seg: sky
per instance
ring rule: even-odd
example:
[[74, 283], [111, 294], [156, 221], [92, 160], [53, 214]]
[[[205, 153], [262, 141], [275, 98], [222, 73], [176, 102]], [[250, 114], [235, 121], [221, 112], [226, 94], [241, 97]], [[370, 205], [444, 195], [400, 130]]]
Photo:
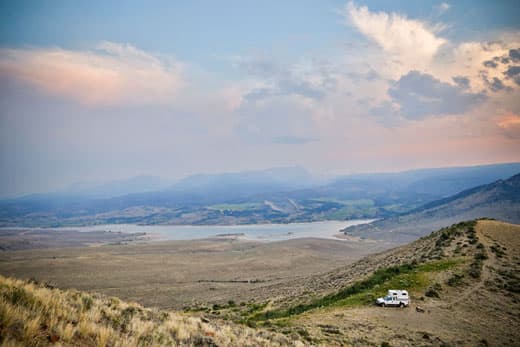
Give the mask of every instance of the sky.
[[298, 165], [320, 175], [391, 171], [428, 167], [458, 166], [520, 161], [520, 2], [516, 1], [229, 1], [45, 1], [0, 1], [0, 198], [59, 190], [77, 182], [101, 182], [148, 174], [175, 180], [194, 173], [219, 173]]

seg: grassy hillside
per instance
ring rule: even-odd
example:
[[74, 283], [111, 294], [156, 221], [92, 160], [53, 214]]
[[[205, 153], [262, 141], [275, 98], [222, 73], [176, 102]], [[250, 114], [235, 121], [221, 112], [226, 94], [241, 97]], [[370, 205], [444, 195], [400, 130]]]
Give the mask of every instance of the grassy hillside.
[[296, 339], [270, 332], [255, 330], [220, 321], [209, 320], [174, 312], [161, 311], [144, 308], [136, 303], [127, 303], [115, 298], [109, 298], [72, 290], [64, 291], [36, 283], [17, 280], [0, 276], [0, 346], [44, 346], [49, 345], [72, 346], [169, 346], [173, 345], [186, 346], [236, 346], [257, 345], [261, 346], [300, 345]]
[[[459, 223], [440, 230], [410, 244], [366, 258], [356, 263], [321, 275], [308, 277], [296, 283], [286, 283], [285, 288], [286, 295], [273, 296], [272, 300], [248, 306], [241, 310], [222, 308], [218, 314], [248, 325], [286, 334], [298, 334], [307, 343], [317, 345], [339, 345], [380, 346], [384, 341], [393, 346], [480, 346], [514, 346], [519, 337], [520, 311], [520, 226], [489, 220], [481, 220]], [[374, 306], [374, 300], [386, 293], [388, 289], [406, 289], [411, 293], [412, 303], [411, 308], [382, 308]], [[279, 288], [273, 288], [273, 293], [284, 292]], [[424, 313], [414, 310], [418, 306], [424, 309]]]

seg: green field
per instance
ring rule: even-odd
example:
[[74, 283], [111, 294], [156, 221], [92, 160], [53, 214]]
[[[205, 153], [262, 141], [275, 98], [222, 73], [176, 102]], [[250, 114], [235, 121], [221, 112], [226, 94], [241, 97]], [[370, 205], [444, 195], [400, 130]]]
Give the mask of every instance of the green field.
[[223, 211], [237, 211], [237, 212], [241, 211], [252, 210], [257, 209], [263, 206], [263, 204], [254, 202], [252, 203], [228, 204], [217, 204], [209, 206], [208, 205], [208, 209]]

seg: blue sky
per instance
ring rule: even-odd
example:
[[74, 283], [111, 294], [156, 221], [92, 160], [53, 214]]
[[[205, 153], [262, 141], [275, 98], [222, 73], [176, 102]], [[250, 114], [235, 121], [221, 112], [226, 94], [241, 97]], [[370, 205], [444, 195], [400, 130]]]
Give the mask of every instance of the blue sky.
[[175, 178], [198, 172], [223, 172], [292, 165], [300, 165], [320, 174], [398, 170], [419, 167], [466, 165], [520, 160], [516, 148], [520, 148], [519, 62], [515, 57], [520, 46], [519, 1], [261, 1], [224, 1], [154, 2], [4, 1], [0, 3], [0, 166], [0, 197], [59, 189], [78, 181], [103, 181], [146, 174]]
[[[129, 42], [144, 50], [175, 54], [184, 59], [206, 59], [212, 55], [220, 53], [227, 54], [231, 51], [255, 49], [269, 49], [278, 42], [300, 36], [312, 40], [306, 45], [300, 43], [297, 48], [307, 51], [320, 41], [349, 39], [343, 36], [351, 31], [337, 24], [340, 20], [335, 13], [345, 6], [345, 1], [265, 1], [259, 2], [229, 1], [191, 1], [182, 3], [173, 1], [128, 1], [123, 5], [118, 1], [23, 1], [5, 1], [0, 4], [2, 19], [0, 25], [1, 45], [36, 45], [41, 46], [56, 45], [71, 48], [103, 40], [118, 42]], [[437, 1], [405, 1], [363, 1], [372, 11], [396, 12], [424, 20], [435, 20], [441, 18], [453, 27], [451, 36], [460, 40], [486, 35], [483, 31], [518, 29], [518, 19], [520, 8], [518, 1], [460, 1], [449, 3], [450, 9], [441, 13], [435, 10], [443, 2]]]

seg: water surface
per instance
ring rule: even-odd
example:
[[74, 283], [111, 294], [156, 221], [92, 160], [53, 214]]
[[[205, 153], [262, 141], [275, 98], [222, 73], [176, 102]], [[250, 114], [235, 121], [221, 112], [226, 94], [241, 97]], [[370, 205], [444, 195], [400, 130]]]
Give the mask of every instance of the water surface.
[[115, 224], [75, 227], [52, 228], [63, 230], [77, 230], [86, 232], [91, 231], [106, 231], [132, 233], [143, 232], [152, 235], [157, 239], [162, 240], [188, 240], [218, 237], [225, 237], [225, 235], [235, 235], [243, 239], [261, 241], [276, 241], [300, 238], [311, 237], [330, 239], [335, 239], [341, 229], [349, 226], [371, 222], [373, 220], [351, 220], [347, 221], [328, 221], [305, 223], [273, 224], [262, 224], [223, 226], [159, 225], [144, 225], [122, 224]]

